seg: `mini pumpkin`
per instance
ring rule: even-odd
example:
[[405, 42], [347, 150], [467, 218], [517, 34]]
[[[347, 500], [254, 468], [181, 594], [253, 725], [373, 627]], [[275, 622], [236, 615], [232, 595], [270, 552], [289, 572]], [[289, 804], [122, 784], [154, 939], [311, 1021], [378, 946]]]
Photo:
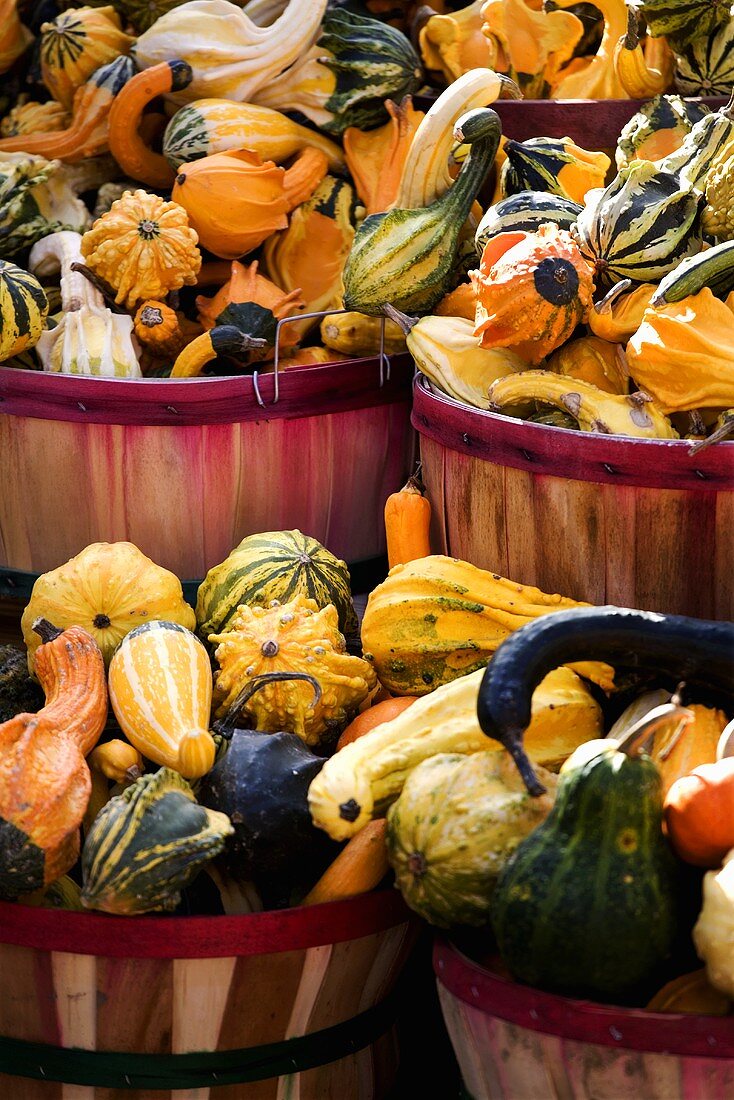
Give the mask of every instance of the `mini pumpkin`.
[[134, 333], [139, 342], [147, 352], [156, 358], [175, 358], [186, 345], [189, 335], [183, 331], [181, 319], [178, 313], [164, 302], [150, 299], [142, 303], [135, 314], [134, 323]]
[[197, 233], [190, 227], [186, 211], [179, 205], [142, 190], [124, 193], [82, 238], [81, 251], [88, 266], [115, 290], [115, 301], [131, 309], [142, 299], [165, 297], [168, 292], [195, 283], [201, 264]]
[[[315, 601], [300, 595], [282, 606], [275, 600], [269, 608], [240, 606], [227, 632], [209, 635], [209, 642], [217, 645], [215, 656], [220, 668], [215, 681], [215, 701], [218, 717], [237, 709], [238, 696], [260, 675], [287, 671], [299, 674], [297, 680], [279, 680], [269, 683], [250, 697], [244, 707], [257, 729], [266, 732], [286, 731], [295, 733], [311, 746], [341, 732], [376, 685], [376, 674], [369, 662], [347, 654], [344, 638], [339, 630], [337, 610], [332, 604], [320, 609]], [[313, 677], [321, 689], [315, 702], [312, 684], [302, 682], [304, 675]]]
[[71, 109], [75, 91], [101, 66], [128, 52], [135, 40], [122, 31], [120, 16], [112, 6], [74, 8], [63, 12], [52, 22], [41, 25], [41, 70], [43, 81], [55, 99], [67, 109]]
[[591, 304], [594, 287], [591, 271], [569, 233], [551, 224], [545, 224], [535, 233], [505, 233], [493, 238], [485, 245], [479, 270], [470, 273], [477, 299], [475, 335], [481, 337], [481, 346], [486, 348], [507, 347], [535, 366], [569, 338], [578, 324], [584, 320]]

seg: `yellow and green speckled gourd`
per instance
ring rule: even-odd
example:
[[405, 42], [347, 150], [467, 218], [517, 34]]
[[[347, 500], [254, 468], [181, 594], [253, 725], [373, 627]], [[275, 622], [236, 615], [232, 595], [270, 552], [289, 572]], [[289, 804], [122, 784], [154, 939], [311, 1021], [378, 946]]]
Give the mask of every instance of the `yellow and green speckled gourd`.
[[200, 778], [213, 766], [217, 748], [209, 729], [212, 692], [211, 666], [206, 649], [193, 633], [175, 622], [156, 621], [138, 627], [124, 638], [110, 663], [109, 676], [110, 700], [119, 725], [132, 744], [147, 758], [178, 771], [187, 779]]
[[81, 898], [84, 907], [119, 915], [174, 910], [180, 900], [180, 892], [203, 866], [220, 853], [234, 829], [227, 815], [198, 805], [191, 788], [176, 771], [164, 767], [154, 774], [144, 775], [107, 803], [99, 813], [86, 839], [82, 856], [83, 888]]
[[[298, 674], [298, 679], [274, 681], [266, 684], [248, 699], [242, 709], [251, 719], [256, 729], [266, 732], [289, 732], [297, 734], [309, 745], [316, 745], [339, 734], [376, 685], [375, 671], [368, 662], [347, 653], [343, 635], [339, 632], [336, 608], [332, 604], [320, 609], [315, 601], [300, 595], [282, 605], [275, 601], [268, 608], [241, 606], [226, 632], [209, 636], [209, 641], [217, 646], [215, 656], [220, 668], [215, 680], [215, 701], [218, 718], [239, 707], [239, 698], [254, 680], [267, 674], [289, 672]], [[321, 688], [315, 700], [313, 685], [304, 681], [304, 676], [313, 677]]]

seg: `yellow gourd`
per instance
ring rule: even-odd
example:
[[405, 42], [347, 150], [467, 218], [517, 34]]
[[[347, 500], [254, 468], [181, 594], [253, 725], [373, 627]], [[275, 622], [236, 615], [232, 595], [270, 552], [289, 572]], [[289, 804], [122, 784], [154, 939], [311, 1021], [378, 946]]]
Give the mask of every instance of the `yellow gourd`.
[[[553, 99], [625, 99], [629, 96], [617, 73], [615, 62], [615, 50], [620, 39], [627, 33], [627, 8], [625, 0], [593, 0], [604, 18], [604, 31], [597, 53], [585, 66], [565, 76], [562, 72], [551, 82], [551, 94]], [[556, 0], [556, 6], [564, 9], [571, 6], [576, 0]]]
[[614, 63], [617, 77], [626, 94], [633, 99], [647, 99], [666, 92], [672, 83], [675, 61], [675, 57], [663, 38], [657, 39], [648, 38], [648, 43], [655, 43], [656, 62], [660, 67], [655, 67], [651, 62], [651, 50], [643, 47], [640, 41], [639, 15], [635, 8], [629, 8], [628, 13], [628, 24], [626, 33], [619, 38], [614, 54]]
[[52, 22], [41, 25], [41, 70], [43, 81], [55, 99], [67, 109], [71, 110], [75, 92], [101, 66], [130, 51], [135, 39], [122, 32], [120, 16], [112, 6], [71, 8], [61, 14]]
[[623, 280], [615, 285], [604, 298], [589, 310], [587, 322], [593, 335], [613, 343], [625, 343], [638, 329], [651, 299], [657, 288], [656, 284], [643, 284], [630, 290], [632, 283], [628, 280]]
[[618, 395], [627, 395], [629, 388], [628, 374], [622, 344], [613, 343], [595, 336], [584, 336], [570, 342], [554, 352], [547, 362], [547, 369], [562, 376], [590, 383], [606, 393]]
[[440, 73], [448, 85], [465, 73], [476, 67], [494, 68], [497, 60], [497, 48], [494, 40], [483, 33], [483, 17], [481, 13], [485, 0], [475, 0], [466, 7], [449, 13], [431, 15], [419, 31], [419, 45], [422, 58], [427, 69]]
[[[381, 349], [383, 319], [378, 317], [369, 317], [360, 313], [350, 311], [328, 315], [321, 320], [320, 333], [323, 345], [343, 355], [354, 357], [376, 355]], [[384, 320], [384, 352], [389, 355], [405, 352], [406, 342], [402, 329], [392, 321]]]

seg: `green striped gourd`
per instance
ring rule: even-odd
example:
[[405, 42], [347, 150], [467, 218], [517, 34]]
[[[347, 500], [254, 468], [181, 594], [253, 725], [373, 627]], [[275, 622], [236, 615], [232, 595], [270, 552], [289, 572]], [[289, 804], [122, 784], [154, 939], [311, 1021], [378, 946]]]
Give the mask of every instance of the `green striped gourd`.
[[562, 229], [568, 229], [574, 224], [583, 207], [576, 203], [557, 195], [536, 191], [524, 191], [503, 199], [488, 209], [482, 218], [475, 234], [476, 251], [481, 256], [485, 246], [490, 239], [502, 233], [519, 232], [536, 232], [542, 224], [552, 222]]
[[696, 38], [676, 54], [675, 86], [682, 95], [693, 96], [724, 96], [729, 95], [734, 84], [734, 16], [725, 23], [710, 37]]
[[502, 170], [500, 181], [503, 197], [529, 190], [555, 194], [572, 201], [582, 202], [587, 191], [603, 185], [611, 162], [605, 153], [585, 150], [574, 144], [570, 138], [555, 139], [540, 137], [521, 142], [508, 141], [504, 148], [507, 158]]
[[690, 103], [675, 95], [659, 95], [643, 105], [623, 129], [617, 144], [616, 161], [618, 170], [625, 167], [634, 159], [656, 161], [678, 149], [687, 135], [701, 118], [711, 112], [704, 104]]
[[368, 216], [358, 230], [344, 272], [344, 308], [374, 316], [381, 314], [384, 303], [390, 303], [401, 312], [426, 314], [450, 288], [460, 235], [473, 203], [495, 157], [501, 132], [500, 119], [490, 108], [478, 108], [460, 117], [454, 131], [455, 140], [472, 146], [453, 185], [429, 206], [419, 209], [396, 209]]
[[43, 330], [48, 310], [48, 302], [42, 286], [33, 275], [12, 263], [0, 260], [0, 363], [5, 361], [36, 344]]
[[209, 570], [198, 591], [196, 613], [199, 633], [206, 640], [210, 634], [220, 634], [226, 631], [238, 608], [242, 604], [267, 606], [274, 600], [284, 604], [299, 594], [315, 600], [321, 609], [331, 603], [337, 608], [340, 630], [346, 634], [357, 632], [357, 623], [351, 596], [349, 571], [345, 563], [334, 556], [316, 539], [295, 531], [267, 532], [246, 537], [231, 553], [225, 561]]
[[704, 41], [721, 24], [726, 22], [729, 17], [731, 0], [631, 0], [630, 5], [643, 15], [651, 35], [655, 37], [665, 36], [674, 39], [676, 46], [682, 46], [696, 39]]
[[174, 910], [180, 901], [180, 892], [204, 865], [220, 853], [234, 829], [227, 815], [196, 804], [192, 788], [177, 772], [165, 767], [155, 773], [142, 776], [106, 804], [97, 816], [86, 838], [82, 855], [83, 888], [81, 898], [84, 907], [120, 915]]
[[364, 17], [343, 9], [329, 8], [324, 16], [321, 32], [316, 44], [283, 74], [259, 89], [253, 98], [255, 102], [282, 111], [299, 111], [326, 132], [341, 134], [349, 127], [370, 129], [389, 119], [383, 102], [388, 99], [400, 102], [404, 96], [416, 93], [423, 84], [421, 62], [407, 37], [402, 32], [379, 20]]
[[612, 999], [627, 994], [647, 979], [671, 952], [676, 929], [676, 899], [675, 862], [662, 831], [661, 780], [655, 763], [647, 756], [627, 756], [614, 740], [593, 740], [579, 747], [562, 767], [554, 806], [546, 820], [520, 844], [498, 881], [491, 903], [491, 920], [502, 958], [515, 978], [539, 988]]
[[720, 159], [734, 142], [734, 92], [729, 103], [718, 111], [707, 115], [698, 122], [687, 136], [678, 150], [659, 162], [658, 167], [665, 172], [677, 175], [682, 186], [689, 185], [700, 192], [704, 190], [709, 176]]
[[200, 99], [182, 107], [170, 120], [163, 137], [163, 154], [175, 170], [181, 165], [217, 153], [240, 150], [246, 140], [246, 148], [263, 158], [279, 164], [308, 147], [320, 149], [328, 158], [330, 171], [344, 168], [344, 158], [341, 150], [334, 142], [315, 131], [300, 125], [279, 112], [268, 107], [249, 103], [239, 103], [224, 99]]
[[646, 161], [635, 161], [622, 170], [607, 188], [592, 191], [573, 231], [583, 257], [594, 266], [596, 285], [608, 286], [625, 278], [635, 283], [657, 283], [684, 258], [699, 252], [702, 246], [698, 214], [700, 197], [688, 186], [680, 184], [677, 177]]
[[696, 295], [707, 286], [718, 297], [725, 299], [734, 288], [734, 240], [722, 242], [705, 251], [684, 260], [663, 279], [651, 299], [651, 305], [655, 307], [678, 302], [689, 296]]

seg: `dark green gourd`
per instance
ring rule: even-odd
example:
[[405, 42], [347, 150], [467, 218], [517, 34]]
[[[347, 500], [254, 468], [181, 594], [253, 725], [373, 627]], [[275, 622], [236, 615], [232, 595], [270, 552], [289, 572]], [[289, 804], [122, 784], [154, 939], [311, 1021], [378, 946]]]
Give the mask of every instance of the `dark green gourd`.
[[36, 713], [44, 704], [44, 693], [38, 684], [32, 680], [29, 674], [27, 656], [25, 652], [11, 645], [2, 645], [0, 649], [0, 725], [20, 713]]
[[453, 184], [445, 194], [423, 209], [396, 209], [368, 216], [358, 230], [344, 272], [344, 308], [374, 316], [381, 315], [383, 304], [390, 303], [401, 312], [423, 314], [429, 311], [451, 287], [460, 234], [479, 190], [494, 160], [501, 134], [500, 120], [495, 112], [486, 107], [469, 112], [460, 119], [454, 130], [456, 140], [471, 146], [470, 152]]

